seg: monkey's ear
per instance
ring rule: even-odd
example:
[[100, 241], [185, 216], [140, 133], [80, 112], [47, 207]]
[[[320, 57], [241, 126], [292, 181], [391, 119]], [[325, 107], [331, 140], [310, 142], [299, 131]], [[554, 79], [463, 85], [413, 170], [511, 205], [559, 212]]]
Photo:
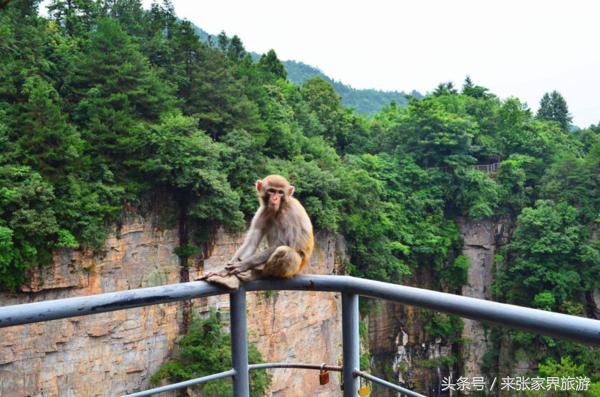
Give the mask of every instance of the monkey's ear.
[[263, 189], [264, 185], [262, 180], [257, 180], [255, 183], [256, 188], [259, 193], [261, 193]]
[[292, 197], [293, 194], [295, 190], [295, 187], [292, 185], [291, 184], [288, 188], [288, 196], [291, 197]]

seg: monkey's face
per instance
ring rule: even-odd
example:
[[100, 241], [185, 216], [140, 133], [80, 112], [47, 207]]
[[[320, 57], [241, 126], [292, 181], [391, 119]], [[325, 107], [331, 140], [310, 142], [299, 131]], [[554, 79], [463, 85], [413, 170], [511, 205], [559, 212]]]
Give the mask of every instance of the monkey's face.
[[283, 188], [273, 187], [269, 187], [264, 191], [266, 192], [265, 197], [268, 206], [270, 210], [278, 211], [282, 204], [286, 199], [286, 193]]
[[287, 199], [293, 195], [294, 191], [294, 186], [290, 185], [289, 183], [285, 178], [278, 175], [269, 175], [265, 179], [256, 181], [256, 187], [261, 203], [270, 210], [276, 212], [285, 206]]

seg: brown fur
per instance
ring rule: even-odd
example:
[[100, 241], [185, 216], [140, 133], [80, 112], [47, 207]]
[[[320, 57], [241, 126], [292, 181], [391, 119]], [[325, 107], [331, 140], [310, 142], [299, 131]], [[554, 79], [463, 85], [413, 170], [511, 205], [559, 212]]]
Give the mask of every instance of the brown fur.
[[[296, 198], [292, 197], [294, 189], [285, 178], [279, 175], [270, 175], [256, 182], [257, 192], [260, 206], [254, 216], [244, 242], [228, 263], [224, 272], [217, 274], [209, 274], [203, 278], [231, 288], [237, 288], [239, 280], [231, 280], [233, 276], [243, 281], [247, 281], [262, 277], [273, 277], [290, 278], [302, 271], [309, 264], [314, 246], [314, 240], [312, 224], [304, 208]], [[265, 236], [268, 243], [268, 248], [260, 253], [255, 253], [258, 246]]]

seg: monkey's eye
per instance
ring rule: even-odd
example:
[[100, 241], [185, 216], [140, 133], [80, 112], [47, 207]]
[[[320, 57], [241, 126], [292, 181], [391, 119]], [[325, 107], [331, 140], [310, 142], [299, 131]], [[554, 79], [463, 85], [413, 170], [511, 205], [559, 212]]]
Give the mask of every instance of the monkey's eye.
[[277, 194], [275, 195], [283, 196], [285, 194], [283, 190], [273, 189], [275, 188], [270, 188], [266, 190], [269, 195]]

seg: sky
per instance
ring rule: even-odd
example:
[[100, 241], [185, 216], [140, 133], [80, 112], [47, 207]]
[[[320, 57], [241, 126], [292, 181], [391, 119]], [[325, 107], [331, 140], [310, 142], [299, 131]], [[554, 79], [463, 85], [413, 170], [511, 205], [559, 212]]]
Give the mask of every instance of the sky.
[[[247, 50], [264, 53], [273, 48], [281, 60], [295, 60], [317, 67], [330, 77], [356, 88], [370, 88], [410, 92], [414, 89], [424, 94], [433, 91], [439, 83], [452, 81], [459, 88], [467, 75], [477, 84], [485, 87], [501, 98], [518, 97], [536, 112], [543, 94], [557, 89], [566, 99], [574, 124], [582, 128], [600, 123], [600, 26], [597, 19], [600, 14], [600, 0], [361, 0], [305, 0], [301, 1], [275, 0], [172, 0], [178, 17], [189, 20], [212, 35], [224, 31], [230, 36], [239, 35]], [[153, 0], [142, 0], [144, 6], [149, 7]]]
[[210, 34], [216, 34], [223, 30], [229, 35], [239, 35], [247, 50], [263, 53], [273, 48], [281, 60], [297, 60], [319, 68], [330, 77], [357, 88], [370, 88], [411, 92], [414, 88], [422, 93], [430, 92], [441, 82], [451, 81], [460, 88], [467, 74], [475, 83], [488, 88], [502, 99], [513, 95], [526, 102], [535, 111], [543, 94], [556, 89], [565, 97], [575, 124], [582, 127], [600, 122], [600, 26], [597, 19], [600, 14], [600, 2], [593, 0], [554, 1], [550, 0], [417, 0], [407, 1], [395, 0], [319, 0], [290, 1], [282, 0], [173, 0], [177, 16], [191, 21]]

